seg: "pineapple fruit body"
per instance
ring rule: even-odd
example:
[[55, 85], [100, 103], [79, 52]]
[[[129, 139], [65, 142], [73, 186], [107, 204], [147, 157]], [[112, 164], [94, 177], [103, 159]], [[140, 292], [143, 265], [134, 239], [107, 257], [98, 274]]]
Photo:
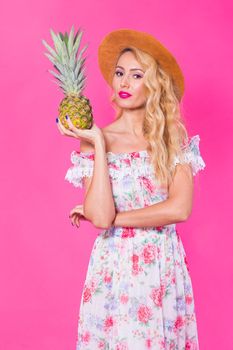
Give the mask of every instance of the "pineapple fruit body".
[[66, 115], [68, 115], [71, 121], [76, 128], [81, 129], [89, 129], [93, 126], [93, 121], [92, 108], [89, 102], [89, 99], [82, 95], [78, 96], [74, 94], [75, 95], [69, 95], [64, 98], [61, 102], [59, 106], [59, 119], [63, 125], [67, 128], [69, 128], [69, 126], [66, 120]]

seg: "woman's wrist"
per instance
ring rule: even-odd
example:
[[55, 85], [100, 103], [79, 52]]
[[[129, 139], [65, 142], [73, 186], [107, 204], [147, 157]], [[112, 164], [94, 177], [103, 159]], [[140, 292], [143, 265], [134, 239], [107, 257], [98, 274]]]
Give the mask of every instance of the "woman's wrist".
[[115, 216], [112, 222], [112, 226], [116, 226], [115, 227], [119, 226], [119, 219], [118, 221], [119, 217], [119, 214], [121, 213], [117, 212], [116, 212]]
[[100, 136], [96, 138], [94, 145], [95, 149], [101, 149], [105, 151], [106, 151], [106, 147], [104, 138]]

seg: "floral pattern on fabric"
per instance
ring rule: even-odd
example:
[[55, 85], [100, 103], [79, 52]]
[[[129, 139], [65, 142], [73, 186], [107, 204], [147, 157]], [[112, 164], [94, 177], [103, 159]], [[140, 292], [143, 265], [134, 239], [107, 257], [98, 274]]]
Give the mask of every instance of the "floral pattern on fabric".
[[[90, 257], [79, 310], [76, 350], [142, 350], [146, 349], [185, 350], [199, 350], [193, 290], [186, 254], [175, 224], [155, 227], [112, 227], [99, 233], [94, 243]], [[147, 151], [134, 152], [116, 153], [108, 152], [107, 156], [110, 178], [116, 210], [120, 212], [145, 207], [167, 199], [168, 193], [158, 185]], [[93, 175], [94, 159], [94, 152], [81, 152], [73, 151], [71, 157], [73, 165], [67, 172], [65, 178], [76, 187], [83, 187], [83, 177]], [[195, 135], [190, 141], [186, 150], [185, 162], [191, 163], [194, 175], [206, 166], [200, 154], [199, 147], [199, 135]], [[175, 158], [174, 165], [179, 164], [179, 159]]]
[[[117, 153], [107, 152], [107, 156], [109, 163], [109, 173], [111, 178], [116, 180], [121, 179], [127, 175], [146, 176], [150, 175], [153, 170], [152, 165], [145, 159], [149, 157], [148, 151], [144, 150], [142, 151], [123, 153]], [[71, 154], [71, 162], [73, 166], [69, 168], [64, 178], [76, 187], [84, 187], [83, 177], [90, 177], [93, 175], [94, 161], [95, 156], [94, 151], [84, 152], [76, 151], [74, 150]], [[189, 143], [184, 150], [184, 162], [191, 163], [193, 175], [196, 175], [201, 170], [205, 169], [205, 163], [200, 153], [199, 147], [200, 135], [195, 135], [190, 139]], [[129, 162], [133, 158], [139, 158], [139, 162], [142, 166], [138, 168], [138, 164]], [[177, 157], [175, 156], [173, 165], [183, 162]]]
[[174, 162], [174, 166], [179, 163], [187, 163], [191, 163], [193, 175], [197, 174], [199, 170], [201, 170], [205, 168], [205, 163], [202, 157], [201, 156], [199, 148], [200, 136], [198, 135], [194, 135], [190, 140], [188, 144], [184, 149], [184, 160], [183, 162], [177, 157], [175, 157]]

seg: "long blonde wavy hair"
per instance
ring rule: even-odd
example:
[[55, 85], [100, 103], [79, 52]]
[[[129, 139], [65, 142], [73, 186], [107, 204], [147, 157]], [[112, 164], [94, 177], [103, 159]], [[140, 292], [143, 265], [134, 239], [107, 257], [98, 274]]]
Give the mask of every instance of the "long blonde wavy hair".
[[[142, 66], [144, 70], [144, 82], [146, 89], [147, 99], [145, 109], [145, 117], [143, 123], [143, 134], [149, 145], [149, 150], [151, 154], [151, 162], [154, 167], [157, 180], [163, 186], [167, 187], [172, 180], [175, 169], [173, 162], [175, 156], [178, 156], [183, 162], [183, 148], [188, 144], [188, 133], [186, 129], [184, 120], [181, 113], [180, 103], [176, 94], [176, 87], [173, 83], [171, 77], [163, 70], [158, 62], [150, 55], [133, 46], [122, 49], [119, 55], [117, 61], [124, 52], [131, 51], [137, 60]], [[116, 112], [115, 119], [119, 119], [122, 115], [123, 109], [116, 105], [115, 100], [115, 93], [110, 98], [111, 103]], [[113, 75], [115, 71], [115, 67], [113, 67]]]

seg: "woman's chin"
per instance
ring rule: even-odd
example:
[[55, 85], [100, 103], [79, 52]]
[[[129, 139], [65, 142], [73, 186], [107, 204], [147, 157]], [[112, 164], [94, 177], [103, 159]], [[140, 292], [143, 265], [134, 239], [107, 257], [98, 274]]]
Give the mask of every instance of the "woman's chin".
[[123, 108], [135, 110], [133, 109], [140, 109], [145, 108], [145, 103], [137, 104], [131, 102], [133, 101], [118, 101], [116, 100], [115, 102], [118, 108]]
[[131, 108], [135, 107], [135, 103], [134, 103], [127, 98], [125, 99], [116, 99], [116, 101], [115, 101], [118, 107], [124, 107], [126, 106], [130, 108], [131, 106]]

